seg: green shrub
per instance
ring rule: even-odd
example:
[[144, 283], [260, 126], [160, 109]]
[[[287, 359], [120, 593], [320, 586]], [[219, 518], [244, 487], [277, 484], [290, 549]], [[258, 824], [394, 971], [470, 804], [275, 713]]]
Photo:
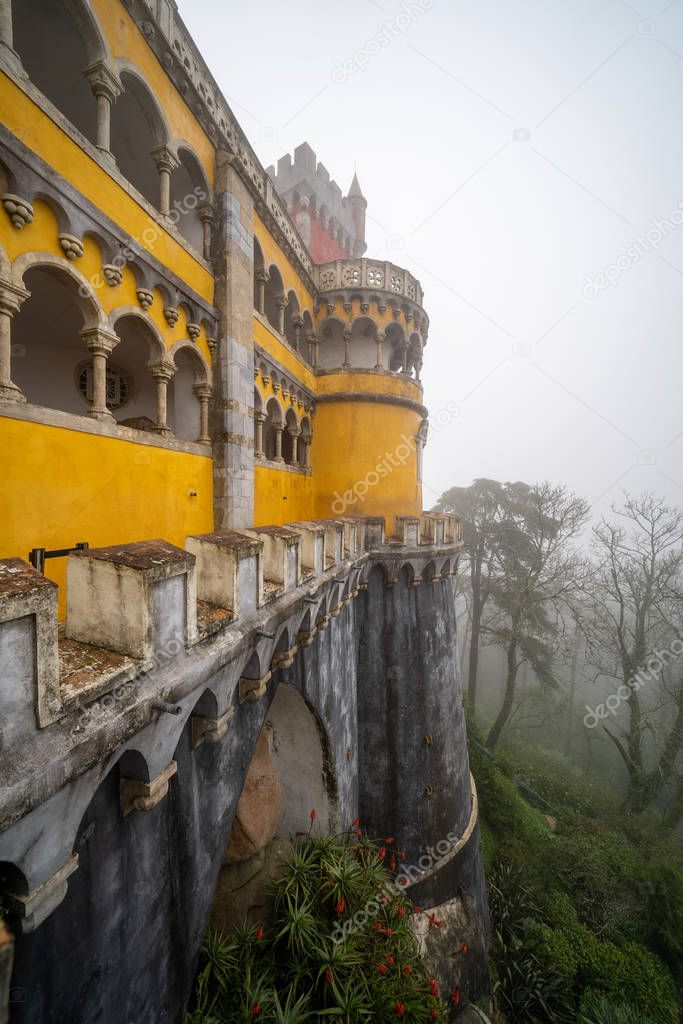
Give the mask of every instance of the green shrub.
[[243, 1024], [260, 1020], [291, 1024], [316, 1020], [395, 1022], [398, 1016], [415, 1023], [440, 1018], [445, 1008], [419, 952], [410, 921], [414, 910], [409, 900], [392, 885], [374, 844], [364, 837], [348, 842], [325, 836], [307, 836], [292, 852], [280, 877], [269, 885], [274, 911], [267, 925], [241, 928], [228, 939], [209, 932], [204, 946], [196, 982], [194, 1004], [185, 1024]]
[[636, 1008], [623, 1003], [612, 1002], [599, 992], [589, 989], [584, 995], [576, 1024], [654, 1024], [651, 1018], [643, 1016], [641, 1008]]

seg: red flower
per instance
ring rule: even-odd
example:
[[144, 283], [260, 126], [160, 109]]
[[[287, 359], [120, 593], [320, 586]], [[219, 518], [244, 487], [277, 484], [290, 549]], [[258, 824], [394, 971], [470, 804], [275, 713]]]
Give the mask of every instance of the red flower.
[[360, 818], [355, 818], [352, 823], [352, 826], [358, 826], [360, 822]]
[[438, 928], [442, 928], [444, 923], [443, 920], [436, 920], [436, 925]]
[[263, 938], [264, 934], [264, 930], [262, 926], [259, 926], [256, 931], [256, 940], [260, 942]]
[[378, 852], [378, 856], [380, 860], [384, 860], [386, 856], [386, 848], [383, 846], [379, 848]]
[[260, 1015], [261, 1008], [260, 1003], [256, 1003], [252, 1005], [250, 1012], [253, 1017]]
[[394, 838], [395, 837], [388, 837], [384, 840], [387, 845], [392, 843], [395, 841]]
[[393, 966], [394, 962], [394, 960], [392, 956], [389, 956], [385, 959], [387, 959], [387, 963], [391, 966]]
[[333, 981], [333, 975], [332, 970], [328, 968], [325, 973], [325, 980], [328, 985], [331, 985]]
[[451, 1000], [454, 1007], [458, 1007], [460, 1000], [460, 993], [458, 988], [452, 990], [451, 996]]
[[459, 951], [462, 955], [468, 953], [469, 949], [468, 945], [466, 943], [462, 943]]
[[405, 912], [404, 908], [402, 906], [398, 906], [400, 907], [397, 907], [397, 913], [400, 917], [404, 917]]
[[375, 923], [375, 931], [377, 932], [381, 932], [383, 931], [383, 927], [381, 923], [379, 921]]
[[396, 1002], [394, 1009], [395, 1014], [399, 1016], [403, 1016], [405, 1011], [404, 1002]]
[[378, 965], [378, 971], [381, 975], [385, 975], [387, 973], [387, 969], [386, 964], [382, 963]]
[[410, 964], [406, 964], [404, 968], [404, 973], [409, 976], [412, 972], [412, 968]]
[[431, 1012], [431, 1016], [433, 1020], [439, 1017], [439, 1011], [435, 1009], [434, 1008]]
[[390, 867], [391, 871], [396, 871], [397, 865], [396, 859], [394, 855], [392, 855], [390, 863]]
[[417, 905], [413, 905], [413, 912], [416, 914], [418, 914], [422, 912], [421, 908]]
[[344, 899], [340, 899], [336, 905], [336, 910], [337, 914], [340, 914], [344, 912], [345, 908], [345, 901]]
[[405, 859], [406, 853], [405, 851], [398, 851], [398, 855], [400, 859]]
[[314, 808], [310, 813], [310, 819], [312, 822], [316, 820], [317, 816], [316, 810]]

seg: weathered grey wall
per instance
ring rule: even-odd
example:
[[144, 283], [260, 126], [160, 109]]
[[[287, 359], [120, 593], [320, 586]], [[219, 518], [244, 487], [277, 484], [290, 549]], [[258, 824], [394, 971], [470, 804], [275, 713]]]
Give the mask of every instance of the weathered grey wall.
[[[13, 983], [12, 1024], [181, 1024], [230, 829], [252, 753], [278, 685], [288, 683], [300, 692], [318, 724], [325, 766], [325, 778], [338, 826], [345, 829], [360, 812], [365, 827], [378, 836], [394, 835], [410, 861], [450, 833], [462, 833], [470, 818], [470, 787], [463, 714], [454, 652], [452, 587], [449, 581], [412, 588], [404, 574], [393, 588], [385, 588], [382, 570], [372, 570], [366, 593], [346, 604], [310, 646], [300, 649], [291, 667], [278, 670], [262, 700], [244, 703], [221, 742], [191, 748], [191, 723], [186, 724], [175, 753], [178, 768], [167, 797], [150, 811], [120, 818], [118, 766], [111, 770], [88, 807], [75, 844], [80, 861], [63, 902], [37, 930], [18, 939]], [[444, 904], [453, 927], [469, 923], [467, 935], [477, 952], [469, 977], [479, 992], [487, 983], [477, 937], [485, 935], [485, 910], [477, 835], [445, 868], [414, 887], [425, 906]], [[426, 945], [440, 963], [443, 951], [429, 934]], [[472, 893], [469, 903], [457, 895], [460, 882]]]

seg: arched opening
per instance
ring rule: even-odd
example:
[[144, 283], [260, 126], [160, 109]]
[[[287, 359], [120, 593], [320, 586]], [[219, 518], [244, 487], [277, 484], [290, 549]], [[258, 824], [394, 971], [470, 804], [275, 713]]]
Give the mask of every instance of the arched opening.
[[211, 915], [213, 925], [226, 934], [244, 919], [253, 922], [263, 919], [269, 909], [265, 886], [267, 878], [277, 872], [288, 852], [297, 832], [306, 832], [311, 822], [311, 811], [316, 810], [316, 830], [326, 833], [334, 830], [336, 815], [336, 789], [329, 746], [322, 726], [299, 692], [288, 684], [280, 683], [263, 724], [246, 777], [223, 859]]
[[284, 324], [283, 303], [285, 299], [284, 283], [277, 266], [271, 265], [268, 272], [268, 279], [265, 285], [265, 297], [264, 312], [270, 324], [277, 332], [282, 333], [281, 328]]
[[414, 377], [419, 377], [419, 372], [421, 367], [422, 357], [422, 345], [418, 334], [414, 332], [411, 334], [408, 347], [407, 360], [404, 371]]
[[293, 290], [290, 290], [287, 296], [287, 305], [285, 308], [285, 327], [284, 334], [291, 347], [298, 351], [301, 346], [301, 334], [302, 320], [300, 315], [299, 302]]
[[345, 357], [344, 327], [341, 321], [335, 318], [328, 318], [323, 323], [320, 331], [319, 364], [320, 368], [338, 368], [343, 366]]
[[208, 203], [210, 198], [208, 187], [204, 173], [196, 157], [188, 150], [181, 147], [178, 151], [178, 165], [171, 177], [170, 217], [182, 235], [199, 254], [204, 254], [204, 229], [199, 210], [202, 205]]
[[91, 327], [95, 318], [94, 306], [89, 309], [89, 301], [80, 298], [77, 281], [57, 266], [38, 266], [29, 268], [24, 275], [24, 285], [31, 293], [12, 323], [12, 370], [14, 380], [30, 403], [82, 416], [88, 411], [90, 403], [87, 388], [87, 372], [92, 362], [86, 345], [80, 333], [86, 325]]
[[128, 384], [128, 397], [124, 404], [111, 410], [116, 420], [122, 425], [153, 432], [157, 431], [157, 411], [155, 382], [148, 363], [161, 359], [163, 347], [151, 328], [140, 316], [124, 315], [117, 319], [114, 330], [121, 340], [112, 353], [111, 363], [125, 378]]
[[166, 131], [152, 95], [146, 86], [136, 74], [124, 69], [120, 74], [123, 92], [113, 105], [111, 117], [111, 149], [121, 172], [136, 189], [158, 210], [160, 203], [160, 175], [153, 152], [166, 144], [167, 138]]
[[389, 326], [386, 331], [383, 347], [383, 364], [385, 368], [393, 372], [400, 372], [403, 364], [403, 356], [405, 344], [405, 335], [402, 327], [398, 324], [394, 323]]
[[314, 355], [312, 348], [314, 341], [314, 329], [312, 317], [309, 311], [307, 310], [303, 312], [302, 321], [300, 353], [306, 363], [312, 364]]
[[197, 441], [203, 436], [201, 417], [201, 401], [197, 391], [198, 386], [207, 383], [206, 370], [196, 350], [187, 345], [180, 348], [174, 354], [176, 370], [172, 383], [169, 387], [169, 424], [175, 436], [180, 440]]
[[280, 404], [272, 397], [268, 402], [266, 408], [266, 420], [264, 426], [263, 448], [267, 460], [273, 461], [282, 459], [281, 447], [284, 424], [284, 420]]
[[98, 35], [85, 4], [68, 3], [63, 0], [22, 0], [12, 5], [13, 36], [14, 46], [30, 79], [51, 102], [84, 136], [94, 143], [96, 139], [97, 110], [96, 100], [84, 71], [93, 62], [104, 57]]
[[296, 415], [291, 408], [287, 410], [285, 418], [285, 429], [283, 434], [282, 447], [282, 455], [285, 463], [289, 465], [297, 465], [299, 461], [298, 445], [299, 435], [299, 428]]
[[377, 324], [369, 317], [364, 316], [356, 319], [353, 324], [350, 346], [350, 362], [354, 367], [371, 368], [375, 366], [377, 361], [377, 347], [376, 343], [377, 331]]

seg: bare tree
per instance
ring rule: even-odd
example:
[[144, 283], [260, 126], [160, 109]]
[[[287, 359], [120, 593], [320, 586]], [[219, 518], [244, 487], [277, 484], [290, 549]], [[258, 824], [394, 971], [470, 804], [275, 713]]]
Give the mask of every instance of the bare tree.
[[581, 617], [590, 659], [603, 677], [614, 680], [613, 723], [602, 726], [620, 755], [628, 774], [627, 810], [639, 813], [653, 803], [668, 784], [680, 792], [679, 758], [683, 747], [683, 668], [679, 657], [683, 647], [683, 512], [668, 507], [662, 500], [647, 493], [635, 499], [627, 495], [622, 508], [613, 507], [613, 518], [604, 518], [594, 532], [595, 563], [587, 588], [587, 604]]

